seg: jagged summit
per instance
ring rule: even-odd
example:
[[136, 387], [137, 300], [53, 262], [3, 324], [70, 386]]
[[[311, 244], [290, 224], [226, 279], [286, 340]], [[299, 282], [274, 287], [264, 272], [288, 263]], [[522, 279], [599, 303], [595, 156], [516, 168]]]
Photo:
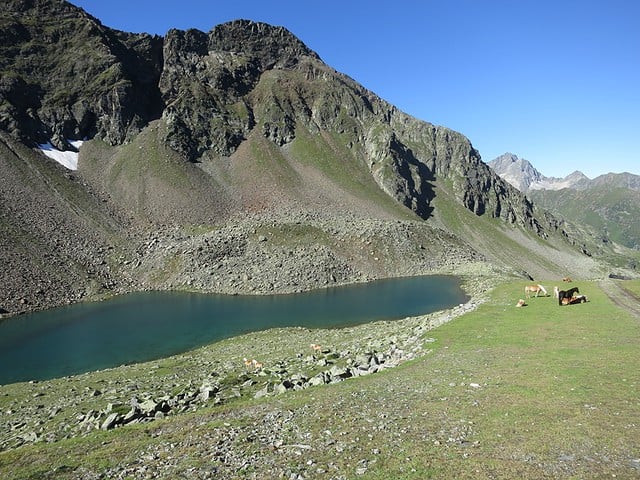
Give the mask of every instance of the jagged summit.
[[488, 165], [501, 177], [520, 191], [525, 193], [531, 190], [559, 190], [565, 188], [581, 188], [589, 179], [581, 171], [576, 171], [563, 178], [547, 177], [542, 174], [527, 160], [512, 153], [506, 153], [488, 162]]
[[263, 69], [276, 68], [290, 68], [299, 61], [301, 57], [307, 56], [320, 60], [319, 56], [288, 30], [281, 26], [273, 26], [269, 24], [245, 19], [238, 19], [215, 26], [208, 34], [209, 42], [208, 47], [210, 51], [217, 51], [250, 53], [261, 60]]

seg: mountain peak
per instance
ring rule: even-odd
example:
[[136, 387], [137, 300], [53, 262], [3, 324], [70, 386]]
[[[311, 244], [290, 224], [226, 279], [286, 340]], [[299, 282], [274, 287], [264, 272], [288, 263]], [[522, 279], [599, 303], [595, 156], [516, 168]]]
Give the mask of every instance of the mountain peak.
[[525, 193], [531, 190], [559, 190], [565, 188], [580, 188], [584, 183], [589, 181], [588, 177], [581, 172], [577, 170], [563, 178], [547, 177], [540, 173], [529, 161], [511, 153], [506, 153], [487, 163], [499, 176], [519, 190]]
[[522, 192], [526, 192], [534, 184], [541, 181], [543, 177], [533, 166], [529, 161], [514, 154], [508, 152], [487, 163], [494, 171], [506, 181]]
[[250, 53], [261, 60], [263, 68], [267, 69], [275, 67], [288, 68], [298, 63], [299, 59], [304, 56], [319, 59], [319, 56], [288, 30], [281, 26], [274, 26], [266, 23], [243, 19], [238, 19], [218, 25], [209, 32], [209, 50]]

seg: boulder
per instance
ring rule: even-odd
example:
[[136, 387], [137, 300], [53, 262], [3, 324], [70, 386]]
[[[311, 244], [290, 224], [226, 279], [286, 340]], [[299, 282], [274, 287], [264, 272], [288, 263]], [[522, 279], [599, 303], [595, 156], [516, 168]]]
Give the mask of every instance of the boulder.
[[113, 428], [118, 424], [121, 417], [117, 412], [112, 412], [114, 413], [109, 414], [102, 424], [100, 428], [103, 430], [108, 430]]
[[139, 404], [139, 406], [140, 410], [145, 414], [149, 414], [153, 413], [157, 410], [158, 406], [158, 404], [152, 399], [148, 399]]
[[335, 365], [329, 370], [329, 374], [332, 382], [336, 381], [340, 381], [353, 376], [351, 368], [341, 367]]
[[124, 424], [128, 424], [133, 422], [143, 417], [141, 413], [136, 407], [132, 407], [130, 411], [126, 413], [122, 419], [122, 423]]

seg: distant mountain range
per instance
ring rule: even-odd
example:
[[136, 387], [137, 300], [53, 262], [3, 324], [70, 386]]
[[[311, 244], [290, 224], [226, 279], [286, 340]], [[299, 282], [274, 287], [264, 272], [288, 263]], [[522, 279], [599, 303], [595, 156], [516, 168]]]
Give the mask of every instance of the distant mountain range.
[[576, 171], [563, 178], [547, 177], [541, 173], [527, 160], [512, 153], [506, 153], [488, 162], [488, 165], [501, 177], [519, 190], [525, 193], [531, 190], [559, 190], [565, 188], [580, 188], [590, 181], [582, 172]]
[[640, 176], [629, 173], [609, 173], [601, 175], [593, 179], [589, 179], [585, 174], [579, 171], [575, 171], [563, 178], [547, 177], [540, 172], [527, 160], [512, 153], [505, 153], [487, 163], [499, 176], [519, 190], [524, 193], [534, 190], [559, 190], [567, 188], [577, 190], [585, 190], [593, 187], [604, 186], [626, 188], [633, 190], [640, 190]]
[[[487, 163], [498, 175], [524, 193], [538, 205], [586, 230], [598, 245], [607, 244], [613, 242], [640, 251], [640, 176], [629, 173], [608, 173], [589, 180], [582, 172], [576, 171], [562, 179], [544, 176], [530, 162], [511, 153], [506, 153]], [[631, 260], [630, 265], [635, 267], [635, 261]]]

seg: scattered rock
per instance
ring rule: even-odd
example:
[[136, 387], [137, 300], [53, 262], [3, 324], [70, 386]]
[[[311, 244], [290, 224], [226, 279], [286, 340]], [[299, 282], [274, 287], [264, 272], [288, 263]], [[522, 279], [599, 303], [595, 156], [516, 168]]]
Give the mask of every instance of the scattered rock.
[[115, 427], [118, 422], [119, 418], [120, 420], [120, 415], [117, 413], [112, 413], [107, 416], [107, 417], [102, 424], [100, 428], [103, 430], [108, 430]]

